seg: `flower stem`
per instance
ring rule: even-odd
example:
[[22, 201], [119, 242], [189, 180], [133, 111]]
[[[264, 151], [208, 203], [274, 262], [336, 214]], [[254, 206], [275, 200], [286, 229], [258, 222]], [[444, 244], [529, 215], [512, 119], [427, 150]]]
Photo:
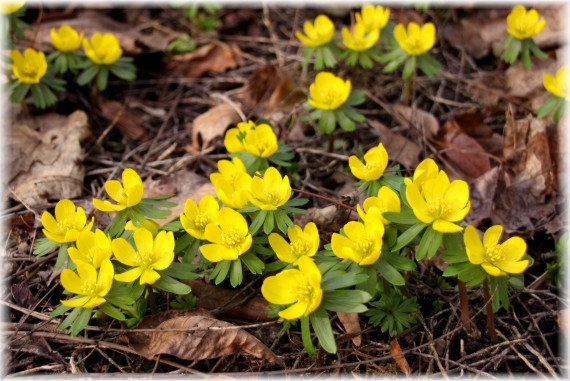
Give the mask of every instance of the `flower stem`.
[[486, 308], [487, 320], [487, 329], [490, 335], [493, 342], [498, 342], [497, 335], [495, 328], [494, 315], [492, 308], [492, 303], [489, 288], [489, 284], [488, 279], [485, 279], [483, 285], [484, 300]]
[[22, 112], [25, 116], [30, 116], [30, 111], [28, 106], [24, 99], [20, 102], [21, 106]]
[[148, 284], [147, 285], [147, 299], [150, 307], [151, 313], [153, 315], [157, 313], [156, 303], [152, 285]]
[[328, 135], [328, 151], [329, 153], [333, 153], [334, 149], [334, 137], [333, 133], [332, 133]]
[[471, 321], [469, 313], [469, 305], [467, 292], [466, 288], [465, 283], [458, 279], [457, 281], [458, 285], [459, 294], [460, 302], [460, 317], [466, 331], [474, 338], [476, 338], [476, 331], [472, 325], [471, 326]]
[[410, 104], [412, 90], [413, 80], [413, 75], [409, 77], [405, 81], [404, 85], [402, 103], [407, 106], [411, 105]]

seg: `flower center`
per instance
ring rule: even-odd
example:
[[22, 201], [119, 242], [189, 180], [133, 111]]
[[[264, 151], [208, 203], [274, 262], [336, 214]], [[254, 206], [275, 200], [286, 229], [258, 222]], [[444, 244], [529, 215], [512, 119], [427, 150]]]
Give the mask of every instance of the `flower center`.
[[205, 214], [198, 214], [194, 219], [194, 224], [197, 228], [202, 229], [204, 229], [208, 223], [209, 223], [210, 219], [209, 215]]
[[366, 254], [370, 252], [373, 247], [374, 243], [374, 242], [369, 236], [365, 235], [364, 235], [354, 242], [354, 247], [358, 252]]
[[105, 48], [96, 48], [98, 49], [94, 49], [95, 56], [97, 57], [99, 61], [104, 61], [108, 53], [108, 50]]
[[329, 89], [327, 93], [324, 94], [323, 98], [323, 102], [331, 107], [336, 104], [336, 103], [340, 97], [340, 96], [339, 92], [333, 89]]
[[308, 241], [303, 239], [301, 239], [295, 241], [291, 243], [291, 250], [292, 254], [296, 257], [300, 257], [304, 255], [306, 255], [310, 248], [310, 245]]
[[144, 250], [140, 250], [142, 251], [138, 251], [138, 256], [136, 262], [137, 266], [145, 268], [151, 268], [153, 264], [154, 260], [154, 257], [152, 252]]
[[494, 246], [485, 248], [485, 257], [489, 263], [494, 263], [499, 262], [504, 260], [504, 254], [501, 245], [496, 245]]
[[436, 198], [432, 200], [429, 200], [427, 204], [428, 210], [433, 217], [437, 218], [442, 217], [446, 215], [449, 211], [449, 207], [445, 201], [440, 198]]
[[75, 228], [75, 227], [72, 220], [65, 218], [63, 218], [63, 219], [57, 222], [57, 224], [59, 228], [62, 232], [66, 232]]
[[223, 231], [222, 232], [222, 240], [224, 244], [225, 245], [230, 248], [232, 248], [240, 244], [243, 238], [240, 234], [235, 228], [230, 227]]
[[313, 287], [312, 287], [307, 283], [298, 286], [295, 293], [296, 293], [296, 299], [301, 302], [308, 302], [312, 299], [313, 291]]
[[281, 200], [279, 192], [275, 190], [266, 188], [263, 194], [265, 203], [272, 205], [276, 205], [280, 203]]
[[106, 252], [107, 251], [99, 247], [93, 247], [89, 249], [87, 253], [87, 256], [92, 263], [95, 257], [96, 258], [103, 256]]
[[380, 163], [376, 161], [372, 161], [370, 162], [366, 162], [365, 169], [369, 171], [371, 171], [379, 167], [380, 165]]
[[96, 285], [94, 281], [90, 280], [88, 281], [86, 281], [81, 285], [80, 290], [82, 295], [92, 295], [94, 294], [96, 289]]
[[39, 68], [37, 64], [33, 63], [26, 62], [21, 69], [22, 74], [27, 77], [31, 78], [35, 78], [37, 75]]
[[271, 145], [271, 143], [268, 139], [264, 139], [260, 138], [255, 142], [255, 146], [260, 154], [267, 150]]

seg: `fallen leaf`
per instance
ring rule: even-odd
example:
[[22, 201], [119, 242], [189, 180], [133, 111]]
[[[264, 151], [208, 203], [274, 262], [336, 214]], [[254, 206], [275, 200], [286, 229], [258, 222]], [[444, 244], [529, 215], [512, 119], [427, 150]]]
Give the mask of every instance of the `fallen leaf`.
[[116, 120], [116, 126], [124, 135], [131, 139], [136, 140], [145, 141], [149, 139], [148, 135], [146, 133], [146, 129], [139, 118], [134, 114], [129, 111], [125, 105], [117, 101], [100, 99], [99, 104], [103, 116], [111, 123]]
[[27, 308], [37, 303], [36, 299], [30, 290], [29, 286], [25, 286], [21, 283], [14, 283], [10, 288], [11, 293], [13, 298], [17, 305]]
[[544, 74], [549, 74], [554, 75], [561, 64], [558, 60], [537, 61], [530, 70], [522, 67], [520, 63], [511, 65], [505, 72], [507, 86], [510, 95], [523, 98], [528, 97], [533, 98], [546, 92], [543, 85], [543, 78]]
[[224, 103], [213, 107], [204, 113], [195, 118], [192, 124], [186, 125], [187, 131], [192, 135], [192, 148], [196, 154], [209, 147], [215, 139], [223, 137], [227, 128], [236, 124], [241, 121], [240, 116], [233, 106], [227, 103]]
[[419, 156], [421, 152], [421, 147], [414, 142], [408, 139], [401, 134], [391, 130], [382, 123], [375, 120], [368, 120], [368, 124], [373, 128], [378, 135], [380, 142], [382, 142], [388, 153], [390, 159], [401, 164], [406, 168], [415, 168], [419, 162]]
[[361, 329], [359, 319], [359, 315], [356, 313], [344, 313], [338, 312], [337, 315], [341, 323], [345, 329], [347, 334], [352, 336], [351, 339], [354, 345], [358, 348], [362, 343], [362, 336], [360, 335]]
[[[87, 115], [82, 111], [76, 111], [67, 117], [55, 113], [46, 114], [9, 126], [8, 131], [8, 150], [9, 186], [12, 191], [12, 197], [32, 207], [44, 205], [50, 200], [58, 200], [66, 198], [76, 198], [82, 196], [83, 190], [84, 168], [82, 164], [84, 153], [80, 143], [86, 139], [90, 133]], [[29, 127], [38, 126], [39, 132]]]
[[471, 188], [470, 196], [471, 206], [470, 212], [466, 217], [466, 221], [470, 224], [476, 226], [483, 220], [490, 217], [493, 213], [494, 203], [499, 177], [501, 171], [500, 167], [493, 167], [475, 180]]
[[471, 98], [475, 100], [480, 104], [487, 107], [491, 107], [496, 106], [499, 101], [508, 97], [505, 84], [505, 76], [503, 71], [497, 71], [492, 73], [481, 72], [474, 74], [472, 79], [467, 79], [467, 92]]
[[220, 73], [230, 69], [234, 69], [242, 64], [242, 52], [236, 44], [227, 44], [217, 41], [203, 46], [192, 52], [183, 54], [175, 55], [169, 57], [166, 65], [168, 69], [188, 78], [197, 78], [209, 72], [214, 73]]
[[245, 353], [276, 364], [284, 365], [282, 360], [275, 355], [269, 348], [255, 337], [239, 327], [223, 321], [215, 319], [208, 311], [200, 308], [187, 311], [167, 311], [154, 315], [146, 317], [136, 326], [123, 335], [129, 346], [143, 356], [149, 359], [160, 354], [171, 355], [186, 360], [197, 360], [210, 359], [230, 355]]
[[208, 310], [214, 310], [221, 309], [221, 314], [231, 317], [247, 319], [247, 320], [263, 322], [276, 320], [273, 318], [269, 318], [266, 313], [268, 306], [267, 301], [263, 298], [258, 296], [250, 297], [241, 291], [235, 291], [212, 285], [199, 280], [194, 280], [189, 283], [192, 289], [192, 294], [197, 297], [197, 305]]
[[392, 339], [390, 345], [390, 353], [394, 358], [402, 373], [404, 373], [408, 377], [411, 373], [411, 368], [405, 357], [399, 344], [397, 339]]
[[431, 114], [415, 107], [406, 106], [399, 103], [392, 106], [392, 115], [398, 123], [405, 127], [413, 127], [421, 138], [421, 139], [425, 138], [429, 140], [433, 138], [439, 131], [439, 123], [435, 117]]
[[485, 123], [485, 119], [487, 115], [487, 110], [477, 109], [464, 110], [453, 114], [452, 119], [460, 126], [461, 130], [474, 139], [483, 147], [485, 151], [495, 156], [500, 157], [502, 153], [504, 142], [502, 135], [494, 132], [492, 128]]

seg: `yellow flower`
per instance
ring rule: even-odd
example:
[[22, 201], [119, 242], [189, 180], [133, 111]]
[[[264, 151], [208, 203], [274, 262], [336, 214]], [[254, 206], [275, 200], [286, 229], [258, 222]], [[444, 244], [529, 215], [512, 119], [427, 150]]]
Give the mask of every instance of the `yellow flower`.
[[521, 260], [525, 253], [527, 246], [524, 240], [519, 237], [511, 237], [501, 244], [498, 244], [504, 229], [500, 225], [495, 225], [490, 228], [484, 233], [483, 242], [482, 242], [474, 226], [469, 226], [465, 229], [464, 238], [464, 242], [468, 258], [471, 263], [476, 265], [480, 264], [487, 273], [493, 276], [502, 276], [508, 273], [513, 274], [519, 274], [525, 271], [529, 264], [529, 260]]
[[79, 233], [76, 243], [76, 247], [71, 247], [67, 249], [70, 259], [76, 264], [79, 262], [84, 262], [93, 265], [96, 269], [100, 268], [104, 260], [110, 259], [112, 254], [111, 245], [111, 238], [98, 228], [95, 231], [85, 230]]
[[382, 213], [387, 212], [400, 212], [401, 209], [400, 200], [396, 192], [386, 186], [382, 186], [378, 192], [378, 197], [370, 197], [366, 198], [363, 204], [363, 209], [357, 204], [357, 211], [361, 219], [366, 222], [369, 214], [372, 215], [378, 216], [381, 221], [384, 225], [390, 224], [392, 222], [382, 217]]
[[[157, 235], [160, 228], [160, 225], [154, 221], [145, 218], [143, 221], [142, 227], [143, 227], [152, 233], [153, 237]], [[124, 229], [129, 231], [133, 231], [133, 232], [139, 228], [134, 225], [132, 221], [128, 221], [126, 224]]]
[[512, 36], [520, 40], [521, 40], [533, 37], [541, 31], [545, 25], [545, 20], [541, 18], [535, 9], [531, 9], [527, 12], [526, 8], [521, 5], [515, 6], [507, 17], [507, 32]]
[[78, 34], [78, 32], [68, 25], [62, 25], [57, 32], [55, 28], [51, 28], [50, 34], [52, 43], [57, 50], [64, 52], [71, 52], [77, 50], [81, 46], [81, 42], [85, 33]]
[[545, 74], [543, 78], [543, 83], [546, 90], [557, 97], [567, 99], [565, 100], [570, 100], [570, 94], [567, 90], [568, 66], [563, 66], [557, 70], [555, 77], [549, 74]]
[[2, 13], [8, 15], [8, 14], [12, 14], [14, 13], [23, 7], [25, 3], [25, 1], [2, 1], [0, 4], [0, 8]]
[[244, 144], [245, 150], [253, 155], [264, 158], [266, 158], [274, 154], [278, 148], [278, 143], [277, 138], [272, 128], [267, 124], [260, 124], [252, 130], [248, 132], [245, 137]]
[[208, 194], [201, 198], [198, 205], [191, 199], [187, 200], [184, 207], [184, 211], [180, 216], [180, 221], [185, 231], [193, 237], [201, 240], [205, 239], [205, 230], [208, 224], [213, 224], [217, 225], [218, 219], [219, 206], [214, 197]]
[[349, 166], [352, 173], [356, 178], [365, 180], [366, 181], [371, 181], [378, 180], [383, 175], [388, 163], [388, 154], [382, 143], [378, 143], [380, 144], [371, 148], [365, 153], [364, 158], [365, 164], [360, 161], [355, 155], [349, 156]]
[[220, 160], [217, 165], [219, 172], [210, 174], [210, 179], [215, 188], [216, 194], [223, 204], [234, 209], [239, 209], [245, 206], [248, 201], [248, 195], [252, 179], [247, 172], [243, 163], [239, 158], [235, 157], [231, 162], [227, 160]]
[[110, 180], [105, 183], [105, 187], [107, 194], [119, 204], [113, 204], [106, 200], [93, 199], [93, 204], [95, 208], [103, 212], [120, 211], [139, 204], [142, 199], [144, 191], [144, 187], [141, 179], [135, 170], [128, 168], [122, 172], [122, 184], [117, 180]]
[[120, 262], [133, 268], [120, 274], [115, 275], [116, 280], [122, 282], [131, 282], [140, 277], [139, 284], [153, 284], [160, 278], [160, 274], [154, 270], [163, 270], [169, 267], [174, 259], [174, 249], [175, 243], [173, 233], [164, 231], [159, 232], [153, 240], [152, 233], [144, 228], [139, 228], [133, 234], [136, 252], [129, 242], [122, 238], [117, 238], [112, 241], [112, 250], [115, 256]]
[[246, 122], [248, 123], [242, 122], [238, 123], [237, 127], [229, 129], [226, 133], [224, 139], [224, 145], [226, 149], [229, 153], [240, 152], [245, 151], [244, 140], [247, 133], [255, 129], [256, 125], [251, 121]]
[[348, 49], [359, 52], [368, 50], [375, 45], [378, 40], [380, 35], [380, 30], [376, 29], [370, 31], [366, 31], [364, 24], [357, 22], [353, 29], [353, 31], [351, 34], [348, 28], [343, 28], [341, 32], [342, 34], [344, 44]]
[[309, 89], [310, 95], [308, 102], [314, 107], [321, 110], [335, 110], [342, 106], [345, 103], [349, 96], [351, 91], [351, 83], [349, 80], [345, 81], [329, 72], [321, 72], [316, 75], [315, 81], [311, 84]]
[[288, 236], [291, 243], [287, 243], [283, 237], [276, 233], [271, 233], [268, 238], [271, 247], [281, 261], [294, 264], [302, 257], [313, 257], [316, 253], [318, 249], [320, 240], [318, 231], [316, 226], [313, 222], [309, 222], [304, 229], [296, 225], [288, 228]]
[[248, 196], [250, 202], [261, 209], [270, 211], [275, 210], [286, 203], [291, 196], [292, 191], [288, 176], [282, 178], [278, 170], [273, 167], [269, 167], [266, 171], [263, 178], [256, 176], [252, 177], [250, 192]]
[[18, 50], [12, 50], [10, 53], [10, 58], [13, 62], [11, 66], [13, 74], [19, 82], [27, 84], [38, 84], [47, 72], [47, 62], [44, 53], [30, 48], [25, 49], [23, 56]]
[[414, 172], [412, 182], [417, 186], [420, 191], [422, 190], [422, 185], [427, 179], [436, 177], [440, 171], [438, 166], [433, 159], [427, 158], [422, 161], [416, 168]]
[[64, 269], [61, 274], [60, 278], [62, 286], [69, 292], [83, 296], [76, 299], [61, 300], [62, 304], [69, 307], [74, 307], [93, 308], [106, 302], [104, 297], [109, 291], [112, 285], [114, 273], [113, 265], [108, 258], [102, 261], [99, 271], [91, 264], [79, 261], [76, 263], [77, 269], [77, 273], [69, 269]]
[[299, 269], [289, 269], [281, 272], [274, 276], [267, 277], [264, 281], [261, 288], [262, 294], [267, 301], [273, 304], [284, 305], [294, 303], [284, 310], [278, 313], [279, 317], [289, 320], [293, 320], [304, 316], [308, 316], [320, 306], [323, 292], [321, 286], [322, 276], [318, 268], [311, 258], [305, 257], [301, 257], [297, 263]]
[[450, 233], [462, 231], [462, 227], [454, 223], [460, 221], [466, 216], [470, 209], [469, 192], [469, 188], [466, 182], [462, 180], [455, 180], [450, 183], [448, 176], [444, 171], [440, 171], [436, 177], [429, 178], [423, 182], [422, 189], [408, 178], [405, 179], [407, 200], [415, 216], [421, 221], [427, 224], [433, 224], [432, 228], [437, 231], [444, 233]]
[[56, 204], [55, 211], [55, 218], [50, 213], [46, 211], [42, 214], [41, 220], [44, 228], [42, 231], [49, 240], [59, 243], [73, 242], [77, 240], [78, 234], [82, 231], [90, 231], [95, 219], [93, 217], [90, 223], [86, 225], [87, 221], [86, 215], [82, 207], [75, 207], [73, 202], [67, 199], [63, 199]]
[[390, 12], [388, 8], [385, 9], [381, 6], [375, 6], [371, 4], [366, 4], [362, 6], [361, 13], [357, 12], [355, 16], [357, 24], [359, 23], [364, 25], [366, 32], [370, 32], [374, 30], [381, 30], [388, 23]]
[[314, 24], [308, 21], [305, 21], [303, 28], [305, 35], [298, 31], [295, 32], [295, 36], [307, 47], [317, 47], [325, 45], [330, 42], [334, 34], [335, 27], [332, 21], [325, 15], [320, 15], [316, 17]]
[[99, 65], [110, 65], [116, 62], [122, 54], [122, 50], [116, 36], [110, 33], [100, 34], [102, 33], [95, 33], [90, 40], [86, 39], [83, 40], [83, 46], [85, 53], [90, 60]]
[[399, 45], [408, 55], [413, 56], [421, 55], [429, 51], [435, 45], [436, 29], [434, 23], [426, 23], [421, 27], [417, 24], [413, 22], [410, 22], [406, 29], [403, 24], [398, 24], [394, 30], [394, 36]]
[[344, 259], [349, 259], [361, 265], [370, 265], [375, 263], [380, 257], [382, 245], [382, 238], [384, 234], [384, 225], [378, 220], [369, 217], [364, 223], [353, 221], [348, 222], [344, 227], [344, 235], [333, 233], [331, 240], [331, 244], [333, 252], [337, 257]]
[[223, 260], [236, 260], [242, 254], [248, 251], [252, 243], [252, 236], [248, 232], [248, 225], [244, 217], [239, 213], [229, 208], [222, 208], [218, 215], [219, 226], [215, 224], [207, 224], [205, 231], [205, 239], [213, 243], [200, 246], [200, 250], [203, 256], [211, 262], [219, 262]]

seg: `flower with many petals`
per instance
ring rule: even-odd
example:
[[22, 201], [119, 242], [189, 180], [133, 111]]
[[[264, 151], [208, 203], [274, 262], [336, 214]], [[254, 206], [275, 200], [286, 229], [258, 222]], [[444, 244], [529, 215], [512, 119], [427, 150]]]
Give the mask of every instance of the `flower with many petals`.
[[335, 28], [333, 22], [325, 15], [320, 15], [316, 17], [314, 24], [306, 20], [303, 26], [304, 34], [298, 31], [295, 32], [295, 36], [307, 47], [317, 47], [325, 45], [329, 43], [333, 37]]
[[549, 74], [545, 74], [543, 78], [543, 82], [545, 89], [553, 95], [557, 97], [565, 99], [570, 101], [570, 94], [567, 89], [568, 66], [563, 66], [557, 70], [555, 77]]
[[318, 268], [311, 258], [303, 257], [297, 263], [298, 269], [290, 269], [282, 271], [276, 275], [267, 277], [262, 284], [261, 291], [265, 299], [271, 303], [281, 305], [293, 304], [277, 314], [281, 317], [288, 320], [293, 320], [304, 316], [308, 316], [320, 306], [322, 299], [323, 292], [321, 286], [322, 276]]
[[525, 254], [527, 246], [524, 240], [519, 237], [512, 237], [500, 244], [498, 244], [504, 228], [500, 225], [496, 225], [489, 228], [484, 234], [482, 242], [474, 226], [469, 226], [465, 229], [464, 240], [467, 255], [470, 262], [475, 265], [481, 265], [484, 270], [489, 274], [493, 276], [502, 276], [508, 274], [519, 274], [525, 271], [529, 264], [529, 260], [521, 260]]
[[93, 217], [88, 225], [87, 218], [84, 210], [80, 207], [76, 208], [73, 202], [67, 199], [62, 199], [56, 204], [55, 211], [55, 219], [49, 212], [45, 211], [42, 215], [41, 219], [43, 227], [43, 232], [48, 239], [54, 242], [59, 243], [73, 242], [77, 240], [79, 233], [83, 231], [90, 231], [95, 219]]
[[47, 72], [47, 61], [44, 53], [40, 51], [37, 51], [31, 48], [26, 48], [23, 55], [19, 50], [12, 50], [10, 53], [10, 58], [13, 62], [11, 66], [13, 74], [20, 83], [29, 84], [38, 84]]
[[184, 211], [180, 216], [180, 221], [185, 231], [193, 237], [200, 240], [205, 239], [205, 229], [210, 224], [218, 224], [218, 219], [219, 205], [213, 196], [208, 194], [201, 198], [198, 205], [191, 199], [187, 200], [184, 207]]
[[91, 264], [97, 269], [101, 267], [103, 261], [111, 258], [112, 253], [111, 244], [111, 240], [109, 236], [99, 229], [94, 230], [96, 231], [85, 230], [79, 233], [76, 242], [76, 247], [71, 247], [67, 250], [70, 258], [74, 263], [83, 262]]
[[90, 40], [86, 39], [83, 40], [83, 46], [85, 53], [90, 60], [99, 65], [111, 65], [117, 61], [122, 55], [122, 50], [119, 42], [116, 36], [110, 33], [100, 34], [102, 33], [95, 33]]
[[288, 228], [287, 232], [290, 242], [289, 244], [281, 235], [275, 233], [271, 233], [268, 238], [271, 247], [281, 261], [294, 264], [302, 257], [313, 257], [316, 253], [320, 244], [319, 234], [316, 225], [312, 222], [308, 222], [304, 229], [297, 225]]
[[428, 52], [435, 44], [436, 30], [434, 23], [427, 23], [420, 27], [419, 25], [414, 22], [410, 22], [406, 29], [403, 24], [398, 24], [394, 30], [394, 37], [402, 50], [404, 50], [409, 56], [418, 56]]
[[139, 204], [142, 199], [144, 188], [142, 181], [137, 172], [130, 168], [126, 168], [122, 174], [122, 184], [117, 180], [110, 180], [105, 183], [105, 187], [107, 194], [118, 204], [113, 204], [106, 200], [93, 199], [93, 204], [96, 209], [105, 212], [120, 211]]
[[381, 30], [388, 23], [390, 12], [390, 10], [379, 5], [375, 6], [371, 4], [366, 4], [361, 7], [361, 12], [357, 12], [355, 16], [357, 24], [359, 23], [365, 26], [365, 32], [370, 32], [374, 30]]
[[116, 280], [122, 282], [132, 282], [139, 278], [139, 284], [153, 284], [160, 278], [160, 274], [156, 270], [163, 270], [169, 267], [174, 259], [174, 248], [175, 244], [174, 237], [172, 232], [160, 231], [154, 239], [152, 233], [144, 228], [139, 228], [133, 233], [133, 237], [136, 248], [136, 251], [128, 241], [123, 238], [117, 238], [112, 241], [112, 250], [118, 261], [133, 268], [115, 276]]
[[406, 190], [406, 197], [411, 208], [415, 216], [424, 223], [432, 225], [433, 230], [443, 233], [452, 233], [462, 231], [462, 227], [454, 223], [460, 221], [466, 216], [470, 209], [471, 204], [469, 198], [469, 188], [466, 182], [462, 180], [455, 180], [451, 183], [445, 171], [441, 170], [435, 177], [429, 178], [424, 181], [420, 190], [417, 184], [408, 178], [405, 178]]
[[110, 259], [104, 259], [98, 271], [92, 264], [79, 261], [76, 263], [77, 273], [69, 269], [64, 269], [61, 274], [60, 278], [62, 286], [68, 291], [74, 294], [82, 296], [75, 299], [61, 300], [62, 304], [69, 307], [73, 307], [94, 308], [106, 302], [105, 297], [109, 291], [113, 283], [114, 269]]
[[316, 75], [315, 81], [310, 85], [309, 89], [310, 97], [308, 101], [311, 105], [317, 109], [324, 110], [336, 110], [344, 104], [350, 95], [351, 89], [351, 83], [349, 79], [345, 81], [342, 79], [329, 72], [321, 72]]
[[525, 7], [521, 5], [515, 6], [507, 17], [507, 33], [512, 36], [520, 40], [522, 40], [533, 37], [541, 31], [545, 25], [545, 20], [539, 16], [539, 14], [534, 8], [527, 11]]
[[225, 160], [220, 160], [217, 164], [219, 172], [211, 173], [210, 179], [215, 188], [216, 194], [223, 204], [234, 209], [239, 209], [245, 206], [248, 201], [248, 194], [251, 187], [252, 178], [247, 172], [243, 163], [239, 158], [235, 157], [231, 161]]
[[365, 164], [360, 161], [357, 156], [353, 155], [349, 157], [349, 166], [352, 173], [356, 178], [368, 181], [378, 180], [383, 175], [388, 163], [388, 154], [382, 143], [378, 143], [380, 144], [371, 148], [365, 153], [364, 158]]
[[390, 221], [381, 216], [383, 212], [400, 212], [401, 208], [400, 199], [395, 191], [386, 186], [382, 186], [378, 192], [377, 197], [367, 197], [363, 204], [363, 209], [357, 204], [357, 211], [361, 219], [366, 222], [368, 215], [378, 215], [383, 224], [386, 225], [391, 223]]
[[253, 176], [250, 191], [248, 196], [250, 202], [261, 209], [271, 211], [276, 210], [290, 199], [292, 191], [288, 176], [281, 177], [279, 171], [273, 167], [269, 167], [266, 171], [263, 178], [257, 176]]
[[362, 52], [367, 50], [373, 47], [377, 42], [379, 38], [380, 33], [378, 29], [374, 29], [368, 32], [363, 24], [357, 22], [353, 29], [352, 34], [347, 27], [343, 28], [341, 32], [343, 40], [344, 45], [349, 49], [353, 51]]
[[207, 224], [205, 231], [205, 239], [212, 243], [200, 245], [200, 250], [203, 256], [211, 262], [219, 262], [223, 260], [237, 260], [240, 255], [248, 251], [252, 243], [252, 237], [248, 230], [248, 224], [244, 217], [239, 213], [229, 208], [222, 208], [218, 215], [218, 221], [219, 225], [213, 224]]
[[272, 128], [267, 124], [260, 124], [246, 134], [244, 141], [245, 150], [251, 154], [263, 158], [271, 157], [278, 149], [278, 143], [277, 138]]
[[62, 52], [72, 52], [76, 50], [81, 46], [81, 42], [84, 35], [83, 31], [80, 35], [78, 32], [68, 25], [63, 25], [57, 30], [53, 27], [50, 32], [51, 41], [56, 49]]
[[344, 225], [343, 229], [345, 236], [334, 232], [331, 239], [331, 244], [333, 252], [337, 257], [344, 259], [349, 259], [362, 266], [374, 264], [379, 258], [381, 254], [382, 240], [384, 233], [384, 226], [380, 221], [373, 218], [368, 218], [364, 223], [351, 221]]

